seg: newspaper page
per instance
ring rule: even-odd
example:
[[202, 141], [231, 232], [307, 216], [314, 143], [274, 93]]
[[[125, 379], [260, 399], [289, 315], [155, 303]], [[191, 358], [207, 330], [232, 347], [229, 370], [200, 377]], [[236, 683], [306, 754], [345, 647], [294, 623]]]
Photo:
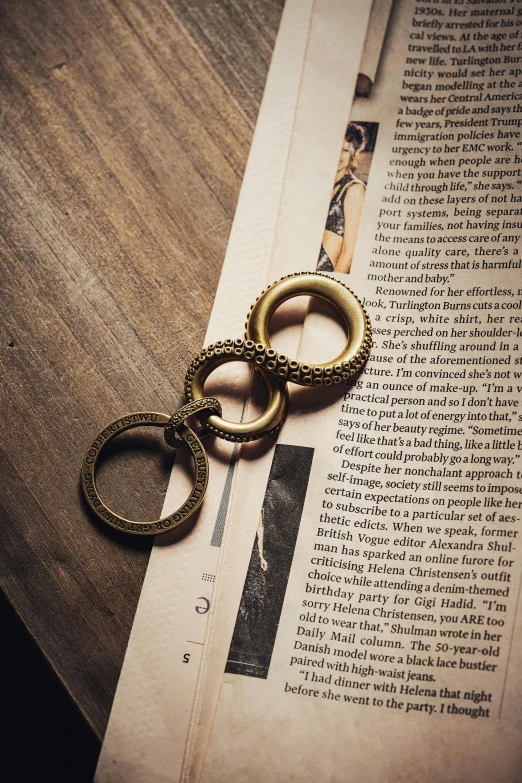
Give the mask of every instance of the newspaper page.
[[[520, 543], [522, 416], [520, 411], [522, 296], [520, 241], [522, 190], [522, 2], [477, 0], [426, 2], [394, 0], [370, 97], [356, 99], [333, 166], [315, 253], [318, 268], [348, 283], [364, 301], [374, 325], [375, 345], [365, 369], [342, 391], [298, 390], [291, 395], [291, 413], [280, 436], [260, 493], [257, 468], [238, 469], [202, 686], [219, 671], [221, 687], [200, 779], [206, 783], [231, 780], [428, 781], [519, 781], [521, 773], [521, 623], [518, 611], [521, 580]], [[307, 318], [298, 355], [308, 361], [325, 361], [324, 352], [339, 345], [338, 328], [316, 307]], [[321, 189], [323, 172], [311, 165], [307, 187]], [[338, 37], [340, 21], [332, 17], [331, 24]], [[347, 47], [351, 44], [349, 25], [344, 27]]]

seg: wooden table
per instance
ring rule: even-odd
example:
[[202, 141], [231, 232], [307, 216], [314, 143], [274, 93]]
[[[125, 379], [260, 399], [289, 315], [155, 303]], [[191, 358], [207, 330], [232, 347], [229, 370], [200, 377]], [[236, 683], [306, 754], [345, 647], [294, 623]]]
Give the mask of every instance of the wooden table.
[[[216, 289], [284, 0], [2, 0], [0, 7], [0, 247], [1, 270], [0, 499], [3, 511], [0, 579], [5, 595], [98, 738], [103, 737], [147, 562], [151, 542], [124, 538], [96, 522], [83, 503], [79, 483], [81, 456], [90, 437], [106, 423], [129, 410], [176, 410], [182, 399], [182, 383], [189, 358], [200, 349]], [[172, 461], [168, 448], [145, 430], [143, 440], [133, 436], [106, 460], [100, 485], [105, 495], [121, 512], [144, 520], [160, 512]]]

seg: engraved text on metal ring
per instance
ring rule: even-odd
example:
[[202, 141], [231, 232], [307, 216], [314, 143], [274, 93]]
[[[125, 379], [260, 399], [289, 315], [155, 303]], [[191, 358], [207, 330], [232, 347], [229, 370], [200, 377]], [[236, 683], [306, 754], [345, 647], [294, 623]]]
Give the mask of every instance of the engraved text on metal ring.
[[158, 535], [169, 531], [183, 524], [199, 507], [203, 500], [208, 482], [208, 460], [200, 440], [190, 428], [183, 424], [178, 426], [178, 433], [191, 452], [195, 468], [195, 479], [192, 491], [184, 504], [174, 512], [158, 520], [142, 523], [131, 521], [112, 511], [101, 499], [96, 484], [96, 473], [98, 460], [105, 445], [121, 432], [139, 426], [164, 426], [171, 420], [169, 415], [153, 412], [140, 412], [123, 416], [105, 427], [94, 439], [87, 450], [83, 460], [81, 477], [83, 492], [90, 507], [101, 520], [115, 529], [136, 535]]

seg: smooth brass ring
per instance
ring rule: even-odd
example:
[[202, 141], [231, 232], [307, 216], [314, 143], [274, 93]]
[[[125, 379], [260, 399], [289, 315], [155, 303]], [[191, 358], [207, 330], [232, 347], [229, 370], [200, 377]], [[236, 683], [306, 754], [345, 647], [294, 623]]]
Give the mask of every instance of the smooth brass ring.
[[172, 514], [152, 522], [140, 523], [129, 520], [113, 512], [101, 499], [96, 484], [96, 472], [98, 460], [103, 449], [116, 435], [126, 430], [140, 426], [166, 426], [172, 417], [165, 414], [153, 412], [140, 412], [123, 416], [105, 427], [91, 443], [84, 457], [82, 468], [82, 488], [87, 501], [92, 510], [101, 520], [115, 529], [136, 535], [157, 535], [170, 531], [184, 523], [201, 505], [207, 488], [209, 471], [207, 456], [199, 439], [193, 431], [184, 424], [178, 426], [178, 433], [191, 452], [195, 468], [195, 479], [192, 491], [183, 505]]
[[[261, 369], [260, 374], [265, 382], [269, 393], [269, 400], [266, 410], [262, 415], [250, 422], [235, 423], [216, 415], [205, 417], [204, 426], [218, 437], [234, 442], [246, 442], [255, 440], [274, 432], [281, 427], [286, 417], [288, 396], [285, 379], [278, 380], [274, 375], [267, 374]], [[185, 393], [188, 401], [196, 401], [204, 398], [204, 384], [211, 372], [219, 366], [232, 361], [242, 361], [255, 364], [254, 353], [249, 350], [245, 341], [228, 339], [224, 341], [219, 341], [205, 349], [194, 359], [189, 367], [185, 380]]]
[[198, 430], [193, 430], [197, 436], [201, 439], [211, 434], [204, 423], [212, 411], [218, 416], [222, 416], [222, 408], [220, 403], [216, 398], [208, 397], [204, 397], [203, 399], [190, 402], [177, 411], [170, 419], [164, 430], [164, 438], [168, 445], [175, 448], [186, 445], [185, 441], [177, 435], [177, 429], [188, 417], [195, 415], [199, 422], [200, 415], [203, 422]]
[[359, 370], [368, 357], [372, 344], [371, 325], [365, 309], [354, 293], [341, 282], [324, 274], [318, 273], [297, 273], [282, 278], [263, 291], [252, 307], [246, 325], [246, 337], [267, 351], [275, 353], [271, 348], [269, 334], [270, 319], [277, 308], [285, 301], [296, 296], [307, 295], [319, 297], [333, 305], [340, 313], [344, 321], [348, 334], [347, 344], [341, 353], [329, 362], [310, 366], [304, 363], [292, 360], [286, 361], [287, 371], [285, 375], [285, 366], [278, 364], [273, 368], [263, 365], [268, 371], [299, 385], [328, 385], [346, 380]]

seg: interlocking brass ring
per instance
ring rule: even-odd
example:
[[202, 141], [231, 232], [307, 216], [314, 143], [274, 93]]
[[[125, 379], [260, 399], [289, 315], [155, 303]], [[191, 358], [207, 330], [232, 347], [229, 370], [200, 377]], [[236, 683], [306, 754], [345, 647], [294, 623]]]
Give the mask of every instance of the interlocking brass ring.
[[[354, 293], [342, 283], [321, 273], [297, 273], [282, 278], [263, 291], [252, 307], [246, 325], [246, 337], [255, 344], [256, 351], [266, 357], [266, 361], [257, 361], [258, 366], [287, 380], [300, 385], [330, 385], [347, 379], [359, 370], [368, 357], [372, 343], [371, 328], [370, 322], [364, 307]], [[281, 362], [281, 355], [274, 366], [274, 352], [270, 345], [269, 332], [270, 320], [274, 312], [285, 300], [301, 295], [309, 295], [318, 297], [332, 304], [341, 314], [348, 332], [347, 344], [341, 353], [329, 362], [312, 366], [282, 357], [287, 361]]]
[[[184, 422], [190, 416], [207, 412], [204, 421], [208, 418], [209, 412], [213, 412], [219, 416], [222, 416], [222, 408], [220, 403], [216, 398], [206, 397], [186, 404], [173, 415], [165, 427], [164, 434], [165, 439], [168, 445], [172, 447], [185, 446], [185, 441], [177, 435], [177, 430], [180, 424]], [[195, 433], [200, 438], [206, 437], [210, 434], [210, 430], [206, 426], [201, 426]]]
[[137, 535], [156, 535], [170, 531], [184, 523], [199, 507], [204, 497], [208, 482], [208, 462], [206, 454], [199, 439], [193, 431], [184, 424], [178, 424], [177, 432], [190, 451], [195, 464], [195, 479], [192, 491], [183, 505], [173, 513], [163, 518], [150, 522], [140, 523], [129, 520], [113, 512], [101, 499], [96, 484], [96, 473], [98, 460], [103, 449], [117, 434], [138, 426], [166, 426], [172, 417], [161, 413], [151, 412], [140, 412], [121, 417], [104, 428], [91, 443], [84, 457], [82, 468], [82, 486], [86, 499], [94, 513], [105, 523], [118, 530]]
[[[253, 421], [240, 423], [232, 422], [214, 414], [204, 418], [204, 426], [218, 437], [234, 442], [246, 442], [255, 440], [277, 431], [282, 425], [286, 417], [288, 398], [286, 382], [266, 373], [261, 370], [261, 376], [268, 387], [269, 399], [265, 412]], [[185, 395], [190, 402], [204, 398], [204, 384], [211, 372], [222, 364], [233, 361], [242, 361], [255, 364], [255, 354], [244, 340], [229, 340], [219, 341], [205, 349], [193, 360], [189, 367], [185, 380]]]

